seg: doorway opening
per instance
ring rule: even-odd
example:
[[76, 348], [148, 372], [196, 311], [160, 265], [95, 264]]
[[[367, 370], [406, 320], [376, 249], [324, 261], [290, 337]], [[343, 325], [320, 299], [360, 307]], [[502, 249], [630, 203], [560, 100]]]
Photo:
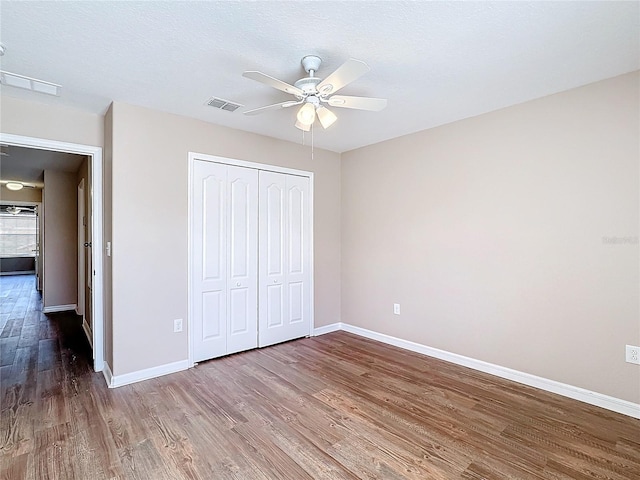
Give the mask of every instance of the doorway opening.
[[[87, 226], [91, 233], [91, 248], [86, 253], [85, 262], [87, 283], [91, 286], [88, 296], [81, 307], [84, 311], [88, 305], [91, 322], [91, 327], [90, 331], [85, 330], [92, 348], [94, 371], [98, 372], [104, 369], [104, 331], [103, 294], [103, 228], [102, 147], [85, 145], [11, 134], [0, 133], [0, 143], [7, 147], [18, 147], [86, 156], [88, 160], [89, 171], [87, 182], [83, 186], [89, 199], [84, 205], [89, 205], [90, 215], [83, 215], [90, 218]], [[79, 299], [73, 307], [78, 307]], [[41, 218], [47, 214], [45, 211]], [[74, 222], [76, 214], [74, 211]]]

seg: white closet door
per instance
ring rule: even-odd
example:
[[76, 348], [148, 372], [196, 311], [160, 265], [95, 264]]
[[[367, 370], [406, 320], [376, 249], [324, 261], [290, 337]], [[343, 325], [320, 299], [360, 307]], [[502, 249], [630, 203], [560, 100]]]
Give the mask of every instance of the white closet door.
[[258, 170], [238, 167], [228, 167], [229, 207], [228, 244], [228, 313], [227, 352], [229, 354], [257, 347], [257, 325], [258, 239]]
[[227, 222], [225, 211], [227, 194], [226, 167], [215, 163], [195, 161], [193, 171], [193, 181], [192, 228], [193, 251], [192, 306], [193, 310], [192, 333], [193, 358], [196, 362], [226, 354], [226, 318], [227, 312], [226, 289], [226, 255], [227, 243], [225, 234]]
[[310, 227], [309, 178], [261, 171], [259, 186], [259, 237], [259, 343], [261, 347], [309, 335], [310, 323]]
[[257, 190], [258, 174], [255, 170], [228, 166], [210, 162], [195, 161], [193, 170], [192, 235], [193, 260], [192, 279], [192, 336], [193, 358], [196, 362], [255, 347], [257, 343]]

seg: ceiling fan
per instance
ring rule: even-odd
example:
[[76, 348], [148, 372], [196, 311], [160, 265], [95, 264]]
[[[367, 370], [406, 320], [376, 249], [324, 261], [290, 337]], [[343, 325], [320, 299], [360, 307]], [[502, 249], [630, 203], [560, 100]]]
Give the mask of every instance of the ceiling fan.
[[12, 215], [26, 214], [27, 215], [36, 213], [36, 208], [38, 207], [32, 206], [21, 206], [10, 205], [6, 206], [1, 206], [0, 211], [3, 211]]
[[258, 108], [244, 112], [245, 115], [254, 115], [269, 111], [302, 105], [297, 113], [295, 126], [301, 130], [306, 131], [310, 130], [317, 117], [322, 127], [326, 129], [337, 120], [336, 115], [326, 106], [372, 111], [379, 111], [385, 108], [387, 104], [387, 99], [353, 96], [333, 95], [339, 90], [357, 79], [370, 70], [367, 64], [355, 59], [349, 59], [330, 75], [323, 80], [315, 76], [322, 61], [318, 56], [308, 55], [302, 58], [301, 63], [308, 75], [298, 80], [292, 85], [258, 71], [245, 71], [242, 76], [260, 82], [287, 93], [294, 95], [296, 99]]

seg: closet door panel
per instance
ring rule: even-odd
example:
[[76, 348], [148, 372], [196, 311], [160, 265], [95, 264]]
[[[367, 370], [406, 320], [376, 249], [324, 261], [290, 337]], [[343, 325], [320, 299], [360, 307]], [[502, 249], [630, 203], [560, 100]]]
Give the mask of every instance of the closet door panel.
[[[202, 293], [202, 317], [203, 319], [201, 340], [204, 342], [223, 339], [224, 327], [224, 322], [219, 320], [226, 318], [226, 312], [224, 295], [224, 291], [209, 291]], [[215, 351], [219, 353], [224, 351], [221, 349]]]
[[259, 346], [265, 346], [308, 335], [310, 326], [309, 304], [310, 282], [309, 253], [310, 249], [309, 234], [309, 178], [269, 172], [260, 172], [259, 191], [260, 244], [259, 249]]
[[304, 297], [304, 286], [303, 282], [289, 282], [289, 320], [290, 324], [294, 324], [304, 322], [305, 318], [304, 311], [305, 302]]
[[265, 197], [266, 205], [261, 205], [262, 209], [260, 215], [266, 225], [266, 229], [264, 238], [266, 242], [264, 251], [266, 255], [267, 272], [270, 278], [277, 278], [281, 280], [284, 273], [284, 225], [283, 221], [284, 213], [284, 185], [280, 183], [282, 179], [275, 174], [267, 174], [267, 172], [262, 172], [262, 178], [268, 178], [271, 183], [266, 189], [266, 193]]
[[[267, 289], [266, 300], [267, 304], [266, 311], [266, 328], [271, 329], [283, 326], [283, 290], [282, 285], [267, 285], [266, 291]], [[262, 330], [265, 327], [261, 326]]]
[[285, 292], [283, 285], [285, 274], [285, 192], [286, 186], [282, 175], [270, 172], [261, 171], [259, 177], [259, 326], [258, 330], [259, 346], [263, 346], [276, 343], [285, 321]]
[[195, 162], [193, 173], [192, 247], [194, 262], [192, 271], [193, 307], [193, 321], [191, 322], [193, 346], [193, 357], [195, 362], [225, 354], [226, 350], [226, 318], [227, 314], [226, 285], [226, 256], [227, 242], [224, 234], [226, 227], [226, 167], [206, 162]]
[[290, 175], [286, 175], [287, 213], [286, 217], [287, 227], [287, 261], [286, 280], [288, 293], [287, 298], [287, 323], [286, 334], [289, 339], [305, 336], [309, 334], [310, 326], [310, 223], [309, 178]]
[[[302, 211], [304, 204], [304, 193], [294, 184], [288, 191], [288, 213], [287, 217], [288, 239], [288, 274], [300, 274], [304, 273], [303, 263], [304, 263], [303, 229], [304, 220]], [[291, 179], [287, 179], [291, 183]]]
[[228, 167], [229, 204], [228, 251], [228, 297], [230, 308], [228, 319], [227, 353], [233, 353], [257, 347], [257, 291], [258, 219], [258, 174], [257, 170], [238, 167]]

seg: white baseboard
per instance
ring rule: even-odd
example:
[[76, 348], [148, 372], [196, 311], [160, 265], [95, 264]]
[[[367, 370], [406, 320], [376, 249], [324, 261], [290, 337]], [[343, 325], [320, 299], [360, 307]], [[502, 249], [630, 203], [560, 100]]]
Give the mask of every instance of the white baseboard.
[[109, 388], [114, 388], [154, 378], [188, 369], [189, 365], [188, 359], [180, 361], [158, 366], [121, 375], [112, 375], [110, 368], [108, 378], [106, 372], [108, 365], [105, 361], [105, 378], [107, 381]]
[[83, 323], [82, 325], [87, 339], [92, 349], [93, 349], [93, 341], [91, 328], [87, 321], [85, 317], [83, 317]]
[[322, 335], [336, 331], [340, 330], [342, 329], [342, 325], [339, 321], [338, 323], [334, 323], [329, 325], [326, 325], [321, 327], [315, 328], [313, 332], [313, 336], [317, 336]]
[[53, 306], [43, 307], [42, 312], [45, 313], [53, 313], [71, 311], [75, 311], [76, 307], [76, 304], [69, 304], [67, 305], [59, 305]]
[[580, 401], [612, 411], [640, 419], [640, 404], [631, 402], [581, 388], [501, 366], [431, 347], [344, 323], [336, 323], [314, 330], [315, 336], [338, 330], [342, 330], [387, 344], [436, 358], [480, 371]]
[[108, 363], [109, 362], [104, 361], [102, 372], [108, 387], [111, 388], [112, 381], [113, 377], [111, 369]]

